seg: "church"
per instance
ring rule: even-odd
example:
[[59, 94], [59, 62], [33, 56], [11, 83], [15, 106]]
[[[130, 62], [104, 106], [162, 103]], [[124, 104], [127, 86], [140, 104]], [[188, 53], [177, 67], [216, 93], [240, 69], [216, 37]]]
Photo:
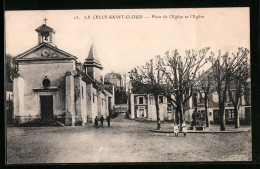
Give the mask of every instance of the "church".
[[15, 58], [17, 69], [13, 84], [13, 96], [14, 108], [13, 119], [19, 124], [38, 119], [43, 120], [47, 119], [56, 120], [66, 125], [85, 125], [89, 122], [93, 122], [95, 117], [108, 116], [114, 105], [114, 96], [113, 87], [105, 86], [101, 74], [103, 68], [96, 54], [95, 46], [92, 44], [89, 50], [89, 53], [81, 68], [78, 66], [77, 57], [62, 50], [56, 47], [53, 40], [55, 32], [52, 28], [46, 25], [46, 19], [44, 24], [42, 25], [35, 30], [38, 36], [38, 45], [28, 50], [17, 56]]

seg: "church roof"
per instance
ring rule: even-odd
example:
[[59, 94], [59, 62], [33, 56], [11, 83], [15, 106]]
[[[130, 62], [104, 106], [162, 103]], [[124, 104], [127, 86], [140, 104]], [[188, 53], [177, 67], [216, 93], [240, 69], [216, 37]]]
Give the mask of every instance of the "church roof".
[[[51, 45], [47, 43], [44, 43], [44, 42], [40, 44], [20, 54], [13, 58], [17, 60], [21, 60], [25, 59], [28, 60], [28, 58], [23, 58], [26, 56], [32, 52], [33, 52], [45, 46], [46, 47], [53, 49], [55, 51], [59, 52], [65, 56], [67, 57], [63, 59], [65, 59], [77, 59], [77, 57], [66, 52]], [[61, 59], [63, 58], [48, 58], [51, 59]], [[31, 58], [34, 59], [38, 59], [36, 58]]]
[[113, 92], [109, 89], [109, 87], [100, 82], [96, 80], [95, 79], [95, 83], [101, 90], [102, 91], [107, 91], [111, 93]]
[[92, 44], [87, 58], [85, 59], [88, 60], [94, 60], [99, 63], [100, 63], [96, 50], [95, 46], [96, 45]]
[[107, 86], [100, 82], [91, 78], [91, 77], [82, 71], [80, 69], [76, 68], [77, 73], [80, 75], [81, 75], [83, 81], [84, 81], [89, 84], [92, 83], [95, 88], [97, 88], [102, 91], [102, 92], [107, 91], [111, 93], [113, 92], [107, 87]]
[[102, 68], [102, 66], [99, 60], [94, 44], [92, 44], [90, 49], [89, 52], [88, 56], [85, 60], [84, 65], [89, 66], [95, 66], [101, 68]]
[[94, 80], [88, 75], [82, 71], [78, 68], [76, 68], [77, 74], [80, 75], [81, 75], [83, 81], [87, 82], [89, 84], [94, 82]]
[[55, 33], [55, 31], [51, 28], [45, 24], [42, 25], [36, 29], [34, 29], [38, 32], [51, 32]]

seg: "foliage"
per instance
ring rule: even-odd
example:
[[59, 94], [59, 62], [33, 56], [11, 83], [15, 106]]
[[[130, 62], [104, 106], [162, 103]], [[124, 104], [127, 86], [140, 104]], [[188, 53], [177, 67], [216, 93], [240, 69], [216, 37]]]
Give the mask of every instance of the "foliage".
[[11, 83], [13, 80], [15, 72], [15, 65], [13, 57], [9, 54], [6, 54], [5, 57], [5, 67], [6, 75], [5, 73], [6, 77], [6, 81], [9, 83]]

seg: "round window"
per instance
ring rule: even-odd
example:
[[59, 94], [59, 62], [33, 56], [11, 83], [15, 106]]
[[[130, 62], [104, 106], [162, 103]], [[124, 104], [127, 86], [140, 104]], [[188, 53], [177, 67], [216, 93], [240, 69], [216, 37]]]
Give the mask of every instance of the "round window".
[[50, 80], [47, 78], [45, 78], [42, 82], [43, 87], [49, 87], [50, 85]]

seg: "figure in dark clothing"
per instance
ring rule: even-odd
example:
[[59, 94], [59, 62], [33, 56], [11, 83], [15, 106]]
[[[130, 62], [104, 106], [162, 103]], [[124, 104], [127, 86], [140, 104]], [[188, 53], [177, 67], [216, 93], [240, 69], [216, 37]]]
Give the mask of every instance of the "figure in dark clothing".
[[101, 125], [103, 128], [103, 123], [104, 119], [103, 114], [100, 119]]
[[108, 124], [108, 127], [110, 127], [110, 116], [108, 115], [106, 119]]
[[98, 117], [96, 116], [95, 120], [94, 127], [98, 127]]

